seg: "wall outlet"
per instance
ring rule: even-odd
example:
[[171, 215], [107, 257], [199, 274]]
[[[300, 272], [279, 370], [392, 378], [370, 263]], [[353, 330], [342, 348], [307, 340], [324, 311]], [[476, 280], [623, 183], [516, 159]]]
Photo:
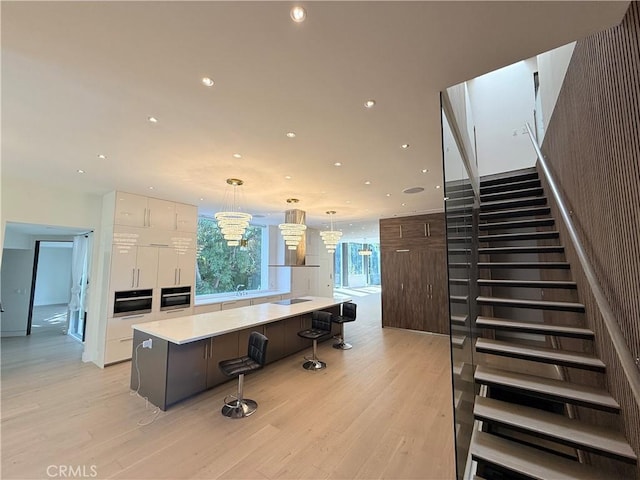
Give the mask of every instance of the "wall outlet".
[[143, 348], [147, 348], [151, 349], [152, 347], [152, 339], [146, 339], [148, 340], [144, 340], [142, 344]]

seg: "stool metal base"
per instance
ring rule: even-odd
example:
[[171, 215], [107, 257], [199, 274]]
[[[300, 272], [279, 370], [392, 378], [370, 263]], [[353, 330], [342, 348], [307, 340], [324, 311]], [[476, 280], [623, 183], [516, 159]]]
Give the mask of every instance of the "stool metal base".
[[352, 345], [348, 343], [342, 341], [334, 344], [333, 343], [333, 348], [345, 350], [351, 349], [352, 347]]
[[307, 370], [318, 370], [326, 368], [326, 363], [318, 360], [308, 360], [303, 364], [303, 368]]
[[249, 416], [253, 414], [256, 410], [258, 405], [254, 400], [248, 399], [244, 399], [239, 402], [227, 403], [226, 402], [221, 411], [224, 416], [232, 418], [241, 418]]

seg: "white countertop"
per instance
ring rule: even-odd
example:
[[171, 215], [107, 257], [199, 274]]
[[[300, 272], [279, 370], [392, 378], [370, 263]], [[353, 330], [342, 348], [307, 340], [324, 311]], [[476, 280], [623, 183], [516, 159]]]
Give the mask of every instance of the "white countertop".
[[285, 295], [291, 293], [288, 291], [279, 291], [275, 290], [269, 291], [264, 290], [262, 291], [252, 291], [249, 293], [240, 295], [231, 293], [229, 294], [220, 294], [207, 296], [203, 300], [201, 295], [195, 301], [194, 306], [201, 306], [232, 301], [237, 301], [260, 298], [277, 295]]
[[132, 325], [132, 328], [140, 332], [147, 333], [176, 344], [183, 344], [264, 324], [341, 304], [350, 300], [308, 296], [300, 298], [308, 299], [309, 301], [287, 305], [268, 303], [226, 310], [187, 316]]

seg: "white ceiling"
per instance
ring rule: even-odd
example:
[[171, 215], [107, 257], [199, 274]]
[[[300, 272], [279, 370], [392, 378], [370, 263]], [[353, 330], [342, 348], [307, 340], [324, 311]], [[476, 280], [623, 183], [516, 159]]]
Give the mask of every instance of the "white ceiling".
[[[102, 194], [115, 189], [199, 205], [202, 212], [212, 213], [224, 206], [225, 178], [237, 177], [246, 181], [241, 189], [244, 208], [265, 223], [281, 222], [288, 197], [300, 198], [299, 208], [307, 212], [307, 224], [322, 228], [328, 210], [336, 210], [337, 226], [365, 237], [376, 234], [368, 227], [377, 218], [442, 210], [442, 184], [439, 95], [442, 89], [574, 40], [620, 21], [629, 2], [303, 2], [309, 17], [299, 25], [289, 18], [290, 2], [10, 2], [1, 3], [2, 39], [2, 178], [27, 177], [47, 184]], [[423, 186], [425, 192], [407, 196], [402, 189]], [[373, 97], [378, 104], [371, 110], [364, 109], [363, 102]], [[216, 83], [209, 89], [200, 82], [205, 75]], [[147, 122], [148, 115], [158, 117], [157, 125]], [[296, 133], [294, 140], [284, 136], [289, 130]]]

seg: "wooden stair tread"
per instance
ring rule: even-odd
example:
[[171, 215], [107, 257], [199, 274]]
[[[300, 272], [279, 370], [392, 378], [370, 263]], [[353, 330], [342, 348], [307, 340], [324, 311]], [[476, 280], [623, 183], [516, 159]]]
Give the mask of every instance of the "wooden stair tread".
[[492, 202], [507, 199], [522, 198], [535, 197], [543, 195], [544, 191], [542, 187], [534, 187], [532, 188], [517, 188], [513, 190], [504, 191], [493, 193], [488, 193], [480, 195], [481, 202]]
[[468, 316], [458, 315], [451, 315], [451, 323], [459, 325], [465, 325], [467, 321]]
[[452, 344], [454, 348], [463, 348], [466, 340], [466, 336], [458, 335], [451, 335], [451, 344]]
[[524, 308], [532, 308], [537, 309], [561, 311], [584, 312], [585, 308], [583, 304], [571, 302], [548, 301], [542, 300], [534, 300], [520, 299], [478, 296], [476, 300], [479, 304], [488, 304], [496, 306], [506, 306]]
[[485, 223], [479, 224], [479, 230], [502, 229], [510, 229], [517, 228], [534, 227], [549, 226], [554, 225], [555, 222], [553, 218], [543, 218], [541, 219], [513, 220], [501, 222], [497, 222]]
[[523, 181], [531, 179], [538, 179], [539, 177], [535, 167], [526, 167], [528, 168], [515, 171], [501, 173], [483, 177], [480, 180], [480, 188], [492, 185], [497, 185], [506, 183], [510, 183], [518, 181]]
[[557, 268], [560, 269], [569, 269], [571, 265], [567, 262], [478, 262], [478, 268], [509, 268], [546, 269]]
[[448, 283], [460, 285], [467, 284], [469, 283], [469, 279], [467, 278], [450, 278]]
[[474, 408], [474, 417], [480, 420], [495, 423], [522, 431], [573, 447], [613, 457], [617, 459], [636, 464], [637, 457], [623, 434], [614, 430], [589, 424], [557, 414], [526, 406], [480, 396], [476, 396]]
[[485, 279], [481, 278], [477, 280], [478, 286], [505, 287], [514, 287], [537, 288], [552, 288], [575, 289], [577, 288], [577, 284], [572, 281], [539, 280], [521, 280], [499, 279]]
[[450, 298], [450, 301], [457, 303], [467, 303], [468, 301], [468, 296], [456, 295], [452, 295], [448, 298]]
[[523, 180], [518, 179], [512, 182], [500, 183], [495, 184], [491, 185], [487, 185], [481, 186], [480, 191], [481, 194], [497, 193], [498, 192], [507, 191], [520, 190], [528, 188], [540, 188], [541, 182], [538, 177], [533, 179], [529, 179]]
[[564, 246], [513, 246], [511, 247], [493, 247], [479, 248], [477, 252], [481, 255], [486, 254], [509, 254], [514, 253], [518, 254], [533, 253], [564, 253]]
[[454, 407], [456, 410], [459, 406], [461, 402], [463, 394], [463, 392], [459, 390], [454, 390]]
[[483, 212], [507, 209], [512, 209], [518, 207], [523, 207], [541, 205], [547, 205], [547, 200], [546, 196], [530, 196], [528, 197], [521, 197], [513, 199], [508, 199], [489, 201], [484, 201], [480, 206], [480, 211]]
[[484, 432], [476, 431], [473, 436], [470, 448], [471, 457], [475, 460], [479, 460], [503, 467], [511, 471], [539, 480], [601, 480], [610, 476], [589, 466], [510, 441], [498, 437]]
[[535, 347], [507, 342], [490, 339], [478, 338], [475, 345], [476, 351], [482, 353], [486, 353], [522, 359], [526, 360], [559, 365], [595, 371], [604, 372], [607, 367], [599, 358], [579, 352], [564, 351], [541, 347]]
[[507, 330], [538, 334], [559, 336], [575, 338], [593, 339], [594, 335], [593, 331], [583, 328], [527, 322], [523, 322], [500, 318], [479, 316], [476, 320], [476, 327]]
[[550, 231], [533, 232], [487, 235], [480, 235], [478, 238], [479, 242], [505, 241], [528, 240], [538, 240], [559, 238], [559, 231], [550, 230]]
[[483, 212], [479, 214], [480, 220], [486, 220], [502, 218], [509, 218], [531, 216], [546, 215], [550, 214], [551, 210], [549, 206], [535, 206], [531, 207], [528, 207], [512, 209]]
[[607, 391], [565, 381], [512, 372], [493, 368], [478, 364], [474, 377], [477, 383], [499, 387], [514, 391], [522, 391], [537, 397], [588, 407], [619, 414], [620, 406], [616, 401]]

